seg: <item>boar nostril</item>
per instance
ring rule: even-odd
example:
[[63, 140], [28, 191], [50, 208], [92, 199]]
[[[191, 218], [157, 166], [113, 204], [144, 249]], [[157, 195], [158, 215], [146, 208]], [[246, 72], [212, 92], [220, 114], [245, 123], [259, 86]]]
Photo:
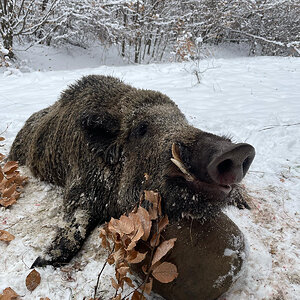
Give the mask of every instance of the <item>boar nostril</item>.
[[208, 164], [207, 169], [208, 173], [212, 180], [219, 184], [224, 185], [229, 185], [235, 183], [240, 182], [247, 172], [254, 158], [255, 154], [255, 150], [251, 145], [243, 143], [244, 144], [233, 144], [229, 146], [227, 150], [223, 150], [223, 153], [215, 156], [212, 161]]
[[219, 174], [223, 174], [229, 172], [231, 169], [233, 165], [233, 164], [232, 160], [228, 159], [225, 160], [218, 164], [217, 168], [219, 173]]
[[245, 175], [247, 172], [250, 166], [251, 162], [251, 158], [248, 156], [244, 161], [242, 165], [243, 167], [243, 174]]

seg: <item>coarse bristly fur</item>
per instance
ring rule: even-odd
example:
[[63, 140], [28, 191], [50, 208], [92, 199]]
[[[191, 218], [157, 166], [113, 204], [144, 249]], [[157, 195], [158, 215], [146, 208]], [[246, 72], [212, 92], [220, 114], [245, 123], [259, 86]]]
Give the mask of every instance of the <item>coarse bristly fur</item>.
[[[81, 79], [62, 93], [59, 100], [51, 106], [32, 115], [18, 134], [11, 148], [10, 158], [28, 166], [34, 175], [42, 180], [64, 187], [64, 215], [66, 222], [65, 228], [59, 228], [56, 238], [47, 250], [47, 258], [38, 258], [34, 265], [52, 264], [57, 265], [69, 261], [80, 248], [85, 238], [96, 225], [107, 221], [112, 217], [118, 217], [136, 205], [143, 189], [159, 191], [162, 197], [163, 211], [173, 220], [189, 215], [199, 218], [209, 217], [218, 212], [230, 200], [230, 196], [218, 191], [203, 189], [192, 183], [185, 180], [183, 175], [171, 161], [172, 154], [171, 149], [173, 143], [177, 144], [183, 161], [186, 167], [198, 180], [209, 184], [213, 181], [207, 172], [206, 168], [209, 162], [226, 148], [233, 145], [229, 139], [204, 132], [189, 125], [185, 117], [172, 100], [159, 92], [137, 89], [123, 83], [118, 79], [108, 76], [90, 75]], [[144, 173], [151, 175], [146, 183]]]

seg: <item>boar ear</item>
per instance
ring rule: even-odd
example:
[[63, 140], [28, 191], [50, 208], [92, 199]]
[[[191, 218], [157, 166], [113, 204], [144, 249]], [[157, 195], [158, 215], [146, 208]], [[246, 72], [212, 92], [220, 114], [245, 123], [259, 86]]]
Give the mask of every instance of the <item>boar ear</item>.
[[112, 115], [107, 112], [101, 112], [97, 113], [93, 112], [86, 112], [81, 115], [79, 122], [81, 128], [87, 136], [93, 139], [99, 137], [99, 138], [110, 139], [116, 137], [120, 129], [120, 124], [117, 118], [113, 117]]

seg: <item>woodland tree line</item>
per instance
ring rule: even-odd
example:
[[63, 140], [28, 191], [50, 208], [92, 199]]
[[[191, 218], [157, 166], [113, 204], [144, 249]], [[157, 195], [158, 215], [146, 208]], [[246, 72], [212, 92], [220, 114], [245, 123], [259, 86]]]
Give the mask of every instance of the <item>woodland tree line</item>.
[[104, 46], [117, 45], [121, 55], [128, 58], [137, 64], [149, 59], [160, 61], [166, 53], [172, 53], [177, 61], [199, 58], [199, 49], [208, 44], [235, 43], [247, 43], [250, 47], [250, 54], [263, 55], [287, 55], [300, 56], [300, 0], [180, 0], [71, 0], [0, 0], [0, 52], [6, 49], [5, 53], [12, 57], [15, 43], [41, 43], [58, 47], [69, 43], [83, 48], [96, 41], [100, 41]]

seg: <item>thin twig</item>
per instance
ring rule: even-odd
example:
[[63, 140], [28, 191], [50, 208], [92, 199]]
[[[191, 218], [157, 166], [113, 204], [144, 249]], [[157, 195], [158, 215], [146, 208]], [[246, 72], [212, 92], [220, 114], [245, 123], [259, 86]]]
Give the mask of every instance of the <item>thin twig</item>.
[[[109, 259], [106, 259], [105, 263], [103, 265], [101, 270], [98, 275], [97, 282], [95, 286], [94, 293], [94, 297], [92, 298], [96, 299], [96, 296], [99, 283], [101, 275], [103, 272], [103, 271], [107, 264], [107, 260]], [[113, 252], [115, 248], [115, 245], [114, 245], [108, 256], [109, 257]]]
[[272, 129], [276, 127], [285, 127], [296, 126], [300, 125], [300, 123], [293, 123], [295, 124], [291, 124], [275, 125], [270, 125], [267, 127], [260, 129], [259, 132]]
[[8, 124], [7, 123], [5, 130], [4, 131], [0, 133], [0, 136], [5, 133], [6, 133], [6, 132], [11, 124], [12, 123]]

